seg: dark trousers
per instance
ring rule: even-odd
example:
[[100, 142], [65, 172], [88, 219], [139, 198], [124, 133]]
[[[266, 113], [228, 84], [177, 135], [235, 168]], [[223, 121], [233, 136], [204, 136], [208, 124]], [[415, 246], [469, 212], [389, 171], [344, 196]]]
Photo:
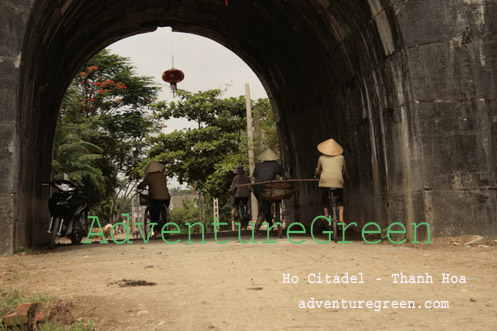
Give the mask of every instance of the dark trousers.
[[259, 185], [254, 185], [253, 192], [256, 197], [258, 201], [258, 214], [260, 215], [264, 215], [265, 219], [269, 222], [271, 219], [270, 211], [271, 205], [270, 201], [268, 201], [262, 198], [261, 193], [262, 195], [263, 186], [264, 188], [263, 184], [257, 184]]
[[246, 205], [248, 202], [248, 198], [250, 197], [235, 197], [233, 206], [239, 206], [240, 202], [244, 202]]
[[164, 225], [159, 223], [160, 219], [160, 210], [159, 206], [162, 204], [166, 205], [168, 208], [170, 203], [170, 199], [160, 199], [162, 200], [155, 199], [151, 199], [149, 208], [150, 212], [151, 221], [160, 225]]
[[334, 188], [320, 187], [321, 203], [323, 208], [327, 208], [328, 204], [328, 193], [330, 189], [333, 189], [333, 194], [336, 198], [337, 204], [337, 206], [344, 206], [343, 193], [344, 192], [343, 188]]

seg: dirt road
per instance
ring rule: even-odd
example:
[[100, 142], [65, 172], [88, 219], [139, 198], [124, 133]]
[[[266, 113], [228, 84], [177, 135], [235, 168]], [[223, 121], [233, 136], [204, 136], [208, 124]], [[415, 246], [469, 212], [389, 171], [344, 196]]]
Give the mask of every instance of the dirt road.
[[[6, 256], [0, 258], [0, 277], [2, 290], [19, 289], [28, 293], [45, 293], [70, 302], [73, 321], [90, 321], [101, 330], [329, 330], [337, 328], [344, 330], [444, 330], [494, 330], [497, 324], [497, 250], [495, 246], [469, 247], [440, 238], [434, 245], [368, 245], [360, 241], [349, 244], [317, 244], [308, 236], [303, 244], [293, 244], [284, 238], [272, 244], [240, 244], [235, 236], [228, 243], [220, 245], [210, 238], [206, 244], [189, 244], [181, 243], [168, 245], [157, 239], [145, 245], [138, 240], [129, 245], [95, 244], [77, 246], [63, 245], [52, 251], [31, 255]], [[122, 287], [124, 280], [145, 281], [156, 285]], [[426, 283], [393, 283], [395, 278], [409, 282], [414, 280], [411, 276]], [[449, 283], [443, 283], [443, 274], [449, 274]], [[316, 283], [320, 275], [323, 283]], [[413, 303], [415, 308], [406, 308]]]

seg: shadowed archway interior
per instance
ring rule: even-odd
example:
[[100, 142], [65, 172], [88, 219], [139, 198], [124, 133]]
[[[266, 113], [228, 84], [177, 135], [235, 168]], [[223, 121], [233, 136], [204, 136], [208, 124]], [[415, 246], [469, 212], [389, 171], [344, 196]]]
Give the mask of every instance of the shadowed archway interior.
[[[434, 184], [435, 170], [422, 163], [426, 158], [422, 147], [425, 119], [415, 110], [415, 76], [408, 60], [418, 50], [406, 15], [407, 5], [397, 1], [375, 0], [301, 0], [229, 1], [228, 7], [223, 0], [116, 0], [84, 1], [71, 0], [51, 1], [34, 0], [24, 37], [19, 83], [17, 123], [23, 123], [19, 128], [16, 152], [16, 174], [14, 246], [42, 243], [44, 239], [44, 230], [48, 218], [46, 204], [47, 194], [39, 184], [49, 178], [53, 136], [59, 107], [65, 90], [78, 69], [98, 51], [116, 41], [135, 34], [153, 31], [158, 27], [171, 26], [176, 31], [197, 34], [211, 39], [230, 49], [249, 65], [259, 78], [267, 91], [275, 112], [284, 164], [293, 178], [309, 178], [313, 176], [318, 156], [317, 143], [333, 137], [344, 147], [350, 179], [346, 187], [346, 218], [363, 224], [373, 220], [383, 227], [393, 222], [433, 221], [436, 198], [431, 195], [432, 190], [444, 189], [444, 183]], [[320, 213], [317, 185], [301, 184], [298, 193], [289, 203], [288, 219], [308, 224]], [[437, 234], [457, 233], [441, 226], [431, 229]], [[400, 25], [408, 31], [407, 46]], [[495, 196], [489, 197], [495, 205]], [[489, 227], [495, 232], [495, 223]]]

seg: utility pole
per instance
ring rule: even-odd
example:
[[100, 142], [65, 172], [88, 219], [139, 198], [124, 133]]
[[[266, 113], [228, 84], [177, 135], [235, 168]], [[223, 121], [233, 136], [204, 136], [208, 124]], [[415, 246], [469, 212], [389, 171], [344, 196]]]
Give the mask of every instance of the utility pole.
[[[247, 124], [248, 146], [249, 170], [249, 176], [252, 177], [255, 167], [254, 151], [253, 134], [253, 130], [252, 113], [250, 93], [250, 88], [248, 83], [246, 83], [245, 86], [246, 110]], [[258, 204], [257, 200], [253, 194], [251, 194], [251, 210], [252, 220], [255, 221], [257, 217]]]

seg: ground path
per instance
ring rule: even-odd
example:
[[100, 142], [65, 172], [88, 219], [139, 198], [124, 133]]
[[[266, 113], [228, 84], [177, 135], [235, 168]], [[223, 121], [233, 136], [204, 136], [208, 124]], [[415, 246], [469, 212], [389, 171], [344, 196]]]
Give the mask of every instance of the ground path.
[[[218, 244], [211, 237], [206, 244], [179, 244], [168, 245], [157, 239], [143, 245], [138, 239], [131, 245], [96, 244], [76, 246], [62, 245], [52, 251], [33, 255], [4, 256], [0, 258], [1, 289], [18, 289], [31, 293], [46, 293], [72, 303], [72, 310], [75, 320], [92, 320], [99, 330], [329, 330], [336, 328], [344, 330], [380, 329], [413, 330], [422, 329], [435, 330], [492, 330], [497, 324], [497, 250], [496, 246], [470, 247], [462, 245], [425, 245], [421, 247], [413, 245], [368, 245], [360, 241], [349, 244], [317, 244], [308, 236], [303, 244], [293, 244], [284, 238], [273, 244], [240, 244], [236, 237], [229, 237], [230, 243]], [[338, 300], [375, 301], [415, 301], [417, 307], [424, 306], [426, 301], [435, 302], [448, 301], [450, 309], [405, 309], [388, 307], [355, 309], [333, 308], [299, 309], [300, 300], [307, 304], [312, 297], [315, 301]], [[324, 281], [325, 274], [362, 276], [365, 284], [309, 284], [307, 275], [320, 272]], [[432, 275], [434, 284], [393, 284], [391, 274], [402, 273], [406, 275]], [[441, 284], [443, 273], [465, 277], [467, 284]], [[152, 286], [119, 287], [123, 280], [142, 280], [157, 284]], [[283, 273], [299, 276], [299, 282], [295, 284], [283, 284]]]

